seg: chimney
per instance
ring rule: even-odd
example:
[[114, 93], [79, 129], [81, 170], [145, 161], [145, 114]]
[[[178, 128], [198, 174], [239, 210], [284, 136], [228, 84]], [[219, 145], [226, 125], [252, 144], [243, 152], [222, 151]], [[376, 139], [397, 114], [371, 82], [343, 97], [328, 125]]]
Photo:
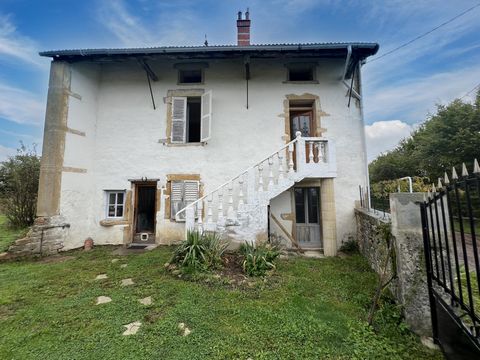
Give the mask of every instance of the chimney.
[[238, 12], [237, 27], [237, 45], [240, 46], [249, 46], [250, 44], [250, 25], [249, 12], [248, 8], [245, 14], [245, 19], [242, 19], [242, 12], [240, 11]]

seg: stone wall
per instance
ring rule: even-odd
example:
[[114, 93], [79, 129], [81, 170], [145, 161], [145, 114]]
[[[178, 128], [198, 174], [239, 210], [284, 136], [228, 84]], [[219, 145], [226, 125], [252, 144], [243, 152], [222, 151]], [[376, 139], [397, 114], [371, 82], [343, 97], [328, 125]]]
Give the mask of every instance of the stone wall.
[[[391, 219], [391, 230], [393, 236], [394, 252], [394, 261], [390, 261], [389, 273], [396, 278], [391, 282], [390, 288], [398, 304], [402, 305], [405, 319], [412, 331], [422, 336], [431, 336], [431, 323], [426, 273], [424, 258], [420, 209], [417, 203], [423, 200], [423, 193], [396, 193], [390, 195]], [[387, 252], [385, 240], [380, 236], [379, 227], [383, 224], [390, 222], [389, 220], [362, 209], [356, 209], [357, 239], [361, 253], [367, 258], [371, 266], [375, 271], [379, 272], [384, 261]]]
[[65, 223], [63, 218], [60, 216], [54, 216], [50, 217], [40, 217], [36, 219], [34, 224], [24, 238], [16, 240], [14, 244], [9, 247], [8, 251], [10, 254], [19, 256], [26, 255], [49, 255], [58, 253], [64, 246], [64, 242], [70, 225]]

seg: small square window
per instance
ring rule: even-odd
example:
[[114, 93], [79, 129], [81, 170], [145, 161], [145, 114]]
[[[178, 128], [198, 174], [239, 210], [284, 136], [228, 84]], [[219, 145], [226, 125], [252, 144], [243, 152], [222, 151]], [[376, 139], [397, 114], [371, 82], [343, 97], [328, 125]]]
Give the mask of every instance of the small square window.
[[288, 68], [288, 81], [313, 81], [314, 79], [314, 68], [311, 66], [294, 66], [296, 67], [292, 67]]
[[125, 197], [125, 191], [106, 191], [107, 197], [106, 196], [107, 201], [106, 208], [106, 218], [123, 218], [124, 213]]
[[194, 69], [188, 70], [180, 69], [179, 72], [179, 83], [182, 84], [187, 84], [202, 83], [203, 81], [203, 73], [201, 69]]

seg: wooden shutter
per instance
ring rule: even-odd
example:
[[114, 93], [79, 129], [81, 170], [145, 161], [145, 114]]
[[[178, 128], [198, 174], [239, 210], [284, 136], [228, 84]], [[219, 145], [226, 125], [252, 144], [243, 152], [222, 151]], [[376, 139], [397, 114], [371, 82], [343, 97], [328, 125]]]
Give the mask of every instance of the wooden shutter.
[[191, 204], [192, 203], [198, 199], [199, 187], [199, 182], [197, 181], [184, 181], [184, 197], [185, 205]]
[[178, 218], [176, 217], [176, 213], [184, 207], [183, 202], [183, 181], [172, 181], [171, 184], [171, 193], [170, 197], [171, 209], [171, 219], [182, 220], [186, 219], [185, 218], [185, 213], [180, 214]]
[[172, 101], [171, 106], [172, 110], [172, 114], [171, 143], [185, 143], [186, 139], [186, 126], [187, 104], [187, 97], [172, 97]]
[[211, 137], [211, 133], [212, 111], [212, 93], [213, 92], [209, 91], [202, 95], [201, 100], [201, 142], [208, 141]]

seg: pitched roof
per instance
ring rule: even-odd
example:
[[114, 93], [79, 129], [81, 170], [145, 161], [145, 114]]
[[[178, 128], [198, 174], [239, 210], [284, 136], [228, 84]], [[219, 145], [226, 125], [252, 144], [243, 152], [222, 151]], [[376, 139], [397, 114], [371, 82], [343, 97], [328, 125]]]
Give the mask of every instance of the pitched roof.
[[350, 45], [352, 52], [362, 59], [375, 54], [380, 46], [376, 43], [350, 42], [330, 42], [328, 43], [294, 43], [272, 44], [258, 44], [246, 46], [228, 45], [188, 46], [144, 47], [145, 48], [113, 48], [91, 49], [70, 49], [45, 51], [38, 53], [42, 56], [56, 58], [71, 58], [117, 56], [123, 57], [157, 55], [167, 54], [172, 55], [197, 55], [201, 54], [206, 55], [224, 54], [225, 56], [232, 55], [272, 55], [276, 53], [294, 53], [301, 54], [314, 53], [317, 55], [344, 55]]

